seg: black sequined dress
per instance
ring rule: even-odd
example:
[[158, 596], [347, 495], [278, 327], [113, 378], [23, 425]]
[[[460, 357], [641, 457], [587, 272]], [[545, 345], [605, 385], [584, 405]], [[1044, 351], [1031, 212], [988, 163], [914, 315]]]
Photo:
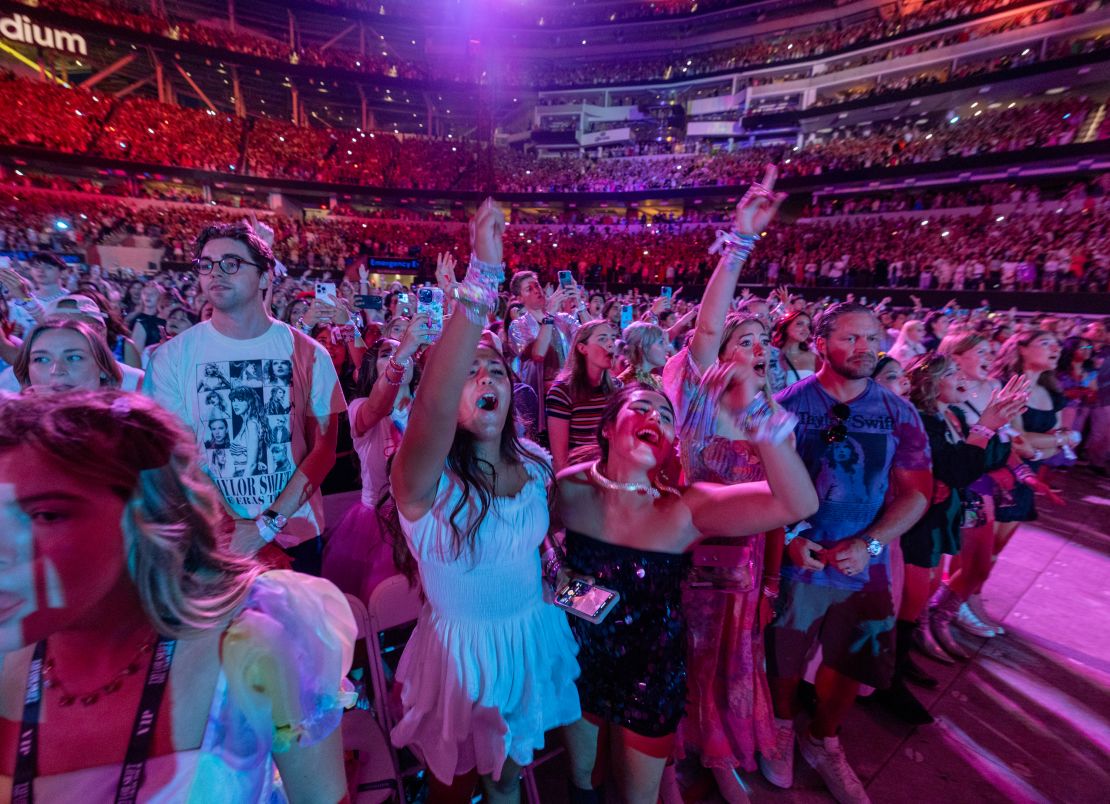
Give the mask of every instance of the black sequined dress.
[[659, 737], [674, 733], [684, 712], [686, 696], [686, 620], [683, 612], [681, 589], [690, 569], [690, 555], [659, 552], [609, 544], [568, 528], [565, 545], [568, 567], [577, 573], [594, 577], [598, 585], [620, 592], [620, 601], [599, 625], [571, 616], [570, 621], [578, 645], [581, 674], [577, 682], [583, 711], [644, 736]]

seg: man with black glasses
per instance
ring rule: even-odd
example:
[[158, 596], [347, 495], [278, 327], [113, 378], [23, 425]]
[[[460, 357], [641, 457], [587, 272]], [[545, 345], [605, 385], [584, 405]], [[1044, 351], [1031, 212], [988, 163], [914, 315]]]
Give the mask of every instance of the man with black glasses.
[[[346, 409], [334, 366], [325, 348], [270, 315], [264, 298], [273, 280], [275, 260], [269, 245], [247, 224], [222, 224], [206, 228], [197, 239], [194, 263], [202, 292], [213, 305], [212, 319], [192, 327], [154, 350], [144, 384], [144, 391], [181, 418], [195, 434], [199, 448], [210, 438], [206, 415], [219, 395], [219, 408], [228, 414], [226, 447], [201, 454], [221, 453], [218, 461], [209, 460], [206, 469], [220, 491], [226, 509], [235, 525], [231, 546], [239, 552], [278, 564], [284, 561], [277, 548], [284, 552], [297, 570], [319, 575], [323, 511], [320, 486], [335, 461], [339, 417]], [[289, 442], [288, 457], [277, 462], [272, 445]], [[212, 377], [226, 378], [213, 384]]]
[[798, 688], [815, 647], [820, 644], [823, 659], [816, 677], [817, 712], [796, 740], [803, 758], [819, 772], [838, 802], [868, 802], [864, 788], [845, 758], [837, 733], [862, 684], [883, 688], [889, 685], [894, 664], [895, 610], [891, 588], [890, 544], [924, 514], [932, 494], [932, 477], [928, 439], [918, 414], [910, 404], [872, 381], [882, 327], [868, 307], [846, 302], [830, 307], [814, 325], [815, 346], [824, 363], [818, 373], [791, 386], [776, 397], [781, 406], [798, 416], [797, 447], [818, 493], [821, 507], [787, 544], [775, 619], [767, 631], [768, 673], [776, 718], [777, 748], [773, 755], [760, 758], [761, 769], [770, 782], [785, 788], [792, 783]]

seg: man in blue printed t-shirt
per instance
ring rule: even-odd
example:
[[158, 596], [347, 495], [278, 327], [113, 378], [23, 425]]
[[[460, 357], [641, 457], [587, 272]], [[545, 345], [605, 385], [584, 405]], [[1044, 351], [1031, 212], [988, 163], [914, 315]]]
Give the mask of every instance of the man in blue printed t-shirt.
[[824, 363], [817, 374], [792, 385], [775, 398], [798, 417], [797, 447], [817, 491], [821, 507], [807, 522], [812, 526], [789, 541], [783, 561], [782, 584], [775, 620], [767, 630], [768, 673], [776, 719], [776, 750], [760, 758], [761, 770], [774, 785], [791, 786], [797, 690], [815, 645], [821, 645], [823, 659], [816, 678], [817, 704], [815, 717], [797, 741], [802, 757], [819, 772], [838, 802], [868, 802], [867, 794], [846, 760], [836, 733], [863, 683], [879, 688], [888, 687], [893, 669], [895, 610], [892, 596], [889, 545], [924, 514], [933, 489], [929, 443], [919, 415], [911, 405], [871, 380], [882, 330], [879, 321], [868, 308], [848, 302], [830, 307], [814, 325], [815, 346]]

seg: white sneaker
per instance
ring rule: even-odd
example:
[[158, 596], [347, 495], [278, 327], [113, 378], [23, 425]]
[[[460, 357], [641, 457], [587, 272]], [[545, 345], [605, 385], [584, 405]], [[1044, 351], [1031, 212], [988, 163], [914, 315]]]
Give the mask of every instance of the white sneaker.
[[870, 800], [861, 782], [848, 763], [838, 737], [818, 739], [804, 734], [798, 741], [799, 750], [806, 762], [815, 769], [825, 782], [834, 799], [841, 804], [870, 804]]
[[759, 768], [766, 779], [775, 786], [786, 789], [791, 788], [793, 781], [795, 731], [792, 720], [774, 718], [776, 743], [772, 752], [762, 753], [758, 756]]
[[966, 632], [974, 636], [989, 638], [997, 636], [997, 632], [978, 618], [967, 602], [964, 602], [959, 608], [956, 619], [956, 625]]
[[978, 618], [983, 623], [994, 630], [998, 636], [1006, 633], [1004, 626], [987, 613], [980, 594], [975, 594], [970, 597], [968, 601], [968, 605], [971, 610]]

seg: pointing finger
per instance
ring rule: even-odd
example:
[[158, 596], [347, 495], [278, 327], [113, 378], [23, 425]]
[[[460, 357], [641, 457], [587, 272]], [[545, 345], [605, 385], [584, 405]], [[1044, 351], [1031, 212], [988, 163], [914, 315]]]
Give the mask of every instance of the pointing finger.
[[777, 166], [773, 164], [768, 164], [765, 171], [764, 177], [760, 183], [765, 189], [769, 191], [773, 190], [777, 175]]

